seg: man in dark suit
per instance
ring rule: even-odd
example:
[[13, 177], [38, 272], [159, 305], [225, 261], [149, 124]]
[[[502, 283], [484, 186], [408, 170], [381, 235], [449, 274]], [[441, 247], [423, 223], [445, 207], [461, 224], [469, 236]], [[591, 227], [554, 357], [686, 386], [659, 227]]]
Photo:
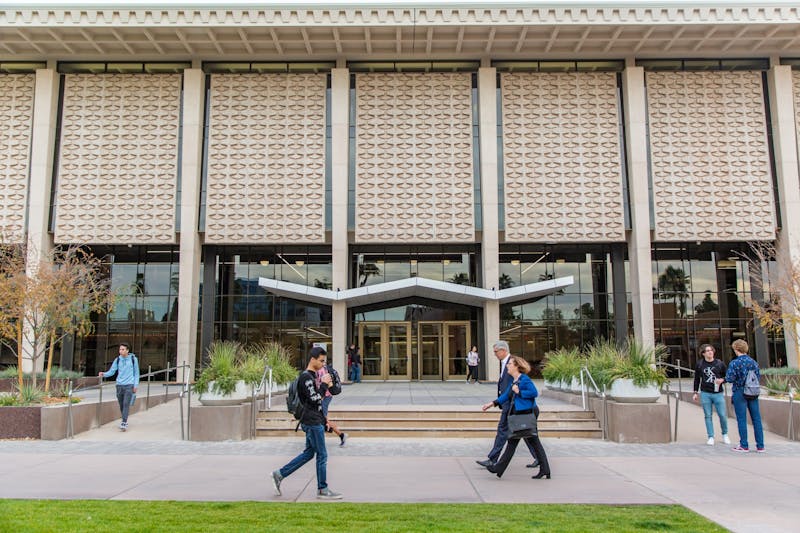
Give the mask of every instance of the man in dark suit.
[[[486, 467], [494, 466], [498, 460], [503, 449], [509, 437], [509, 431], [507, 418], [511, 407], [511, 402], [509, 401], [501, 405], [501, 416], [498, 423], [495, 441], [493, 447], [489, 453], [487, 460], [479, 460], [475, 461], [481, 466]], [[506, 370], [506, 365], [511, 356], [507, 341], [498, 340], [493, 345], [493, 351], [501, 366], [500, 371], [500, 377], [498, 381], [498, 390], [497, 397], [501, 396], [509, 387], [513, 380]], [[530, 444], [528, 444], [529, 450], [534, 458], [534, 462], [527, 466], [532, 468], [537, 466], [536, 455]]]

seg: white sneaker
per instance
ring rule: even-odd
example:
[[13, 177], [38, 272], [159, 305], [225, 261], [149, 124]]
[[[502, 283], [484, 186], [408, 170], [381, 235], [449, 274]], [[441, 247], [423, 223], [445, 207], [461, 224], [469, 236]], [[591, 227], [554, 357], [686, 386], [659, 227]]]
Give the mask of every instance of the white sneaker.
[[723, 441], [725, 445], [731, 444], [731, 442], [728, 435], [727, 434], [723, 434]]
[[707, 445], [712, 446], [715, 444], [715, 441], [713, 437], [709, 437], [707, 441]]
[[328, 488], [318, 490], [317, 498], [320, 499], [329, 500], [342, 499], [343, 495], [332, 491]]

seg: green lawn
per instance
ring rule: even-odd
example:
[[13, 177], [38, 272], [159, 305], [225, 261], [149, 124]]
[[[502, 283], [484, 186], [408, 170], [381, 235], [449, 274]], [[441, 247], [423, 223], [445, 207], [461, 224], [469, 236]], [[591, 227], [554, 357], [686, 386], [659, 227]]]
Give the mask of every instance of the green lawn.
[[595, 505], [477, 504], [378, 504], [335, 502], [317, 503], [126, 501], [90, 500], [0, 500], [0, 531], [18, 532], [23, 531], [59, 532], [74, 531], [255, 531], [333, 531], [343, 533], [354, 531], [385, 532], [527, 532], [531, 531], [572, 532], [614, 531], [619, 532], [657, 531], [682, 532], [712, 532], [726, 530], [681, 506], [670, 505], [615, 506]]

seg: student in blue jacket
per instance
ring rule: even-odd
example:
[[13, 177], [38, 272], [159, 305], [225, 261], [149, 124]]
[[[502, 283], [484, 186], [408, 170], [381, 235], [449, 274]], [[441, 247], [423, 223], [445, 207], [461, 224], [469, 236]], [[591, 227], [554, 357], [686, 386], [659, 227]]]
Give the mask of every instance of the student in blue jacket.
[[139, 384], [140, 376], [140, 371], [138, 361], [135, 355], [130, 352], [130, 346], [126, 343], [119, 344], [119, 355], [114, 361], [110, 369], [106, 372], [99, 372], [99, 377], [110, 377], [117, 373], [116, 386], [116, 395], [120, 407], [122, 420], [119, 426], [121, 431], [126, 431], [128, 427], [128, 415], [133, 396], [136, 392]]
[[[506, 391], [495, 400], [482, 406], [483, 412], [494, 406], [500, 406], [509, 400], [510, 395], [514, 393], [514, 414], [533, 413], [536, 408], [535, 399], [539, 394], [533, 382], [527, 375], [531, 369], [529, 364], [522, 357], [512, 356], [507, 364], [507, 370], [513, 380]], [[534, 475], [532, 479], [551, 478], [548, 460], [538, 435], [524, 438], [534, 448], [540, 467], [538, 474]], [[496, 464], [486, 468], [491, 472], [501, 478], [515, 452], [520, 440], [511, 436], [508, 441], [502, 455]]]

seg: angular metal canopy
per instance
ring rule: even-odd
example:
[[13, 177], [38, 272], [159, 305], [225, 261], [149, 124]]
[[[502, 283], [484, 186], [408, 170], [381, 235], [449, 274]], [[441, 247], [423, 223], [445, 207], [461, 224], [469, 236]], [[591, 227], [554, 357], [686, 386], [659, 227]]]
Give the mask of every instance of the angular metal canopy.
[[276, 295], [304, 301], [329, 305], [335, 302], [344, 302], [348, 308], [411, 297], [425, 297], [455, 303], [482, 307], [486, 301], [497, 301], [502, 304], [526, 300], [556, 292], [575, 283], [572, 275], [560, 278], [499, 290], [492, 290], [416, 277], [339, 291], [323, 289], [267, 278], [259, 278], [259, 286]]

